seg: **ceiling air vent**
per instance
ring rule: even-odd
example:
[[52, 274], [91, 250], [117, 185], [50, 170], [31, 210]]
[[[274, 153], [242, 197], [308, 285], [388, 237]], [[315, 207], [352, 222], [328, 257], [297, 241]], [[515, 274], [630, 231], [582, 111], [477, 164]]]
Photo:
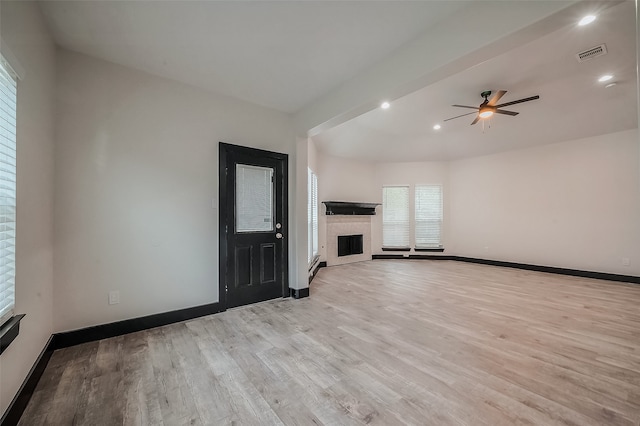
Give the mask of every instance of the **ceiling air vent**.
[[605, 44], [601, 44], [601, 45], [585, 50], [576, 54], [576, 57], [579, 62], [582, 62], [607, 54], [607, 49]]

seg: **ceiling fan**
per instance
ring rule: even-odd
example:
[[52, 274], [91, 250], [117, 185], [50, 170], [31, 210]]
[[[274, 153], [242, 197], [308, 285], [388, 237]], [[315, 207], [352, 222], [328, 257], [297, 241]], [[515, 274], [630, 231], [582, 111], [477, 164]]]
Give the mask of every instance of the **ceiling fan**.
[[471, 124], [472, 125], [476, 124], [481, 119], [487, 118], [491, 117], [494, 113], [515, 116], [519, 114], [518, 112], [509, 111], [500, 109], [500, 108], [524, 102], [535, 100], [541, 98], [537, 95], [497, 105], [497, 102], [508, 92], [505, 90], [499, 90], [489, 101], [488, 97], [493, 93], [490, 91], [485, 91], [480, 94], [484, 99], [484, 100], [479, 107], [460, 105], [451, 105], [455, 107], [470, 108], [478, 111], [460, 115], [443, 121], [447, 121], [473, 114], [477, 114], [477, 116]]

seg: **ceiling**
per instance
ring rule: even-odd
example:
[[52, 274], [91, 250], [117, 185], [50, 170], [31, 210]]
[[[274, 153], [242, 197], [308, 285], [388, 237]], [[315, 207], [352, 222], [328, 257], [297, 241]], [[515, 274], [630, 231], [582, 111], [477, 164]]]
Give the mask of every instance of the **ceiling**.
[[285, 112], [292, 113], [386, 57], [399, 47], [469, 3], [465, 1], [180, 1], [50, 1], [40, 2], [42, 11], [57, 44], [68, 49]]
[[[464, 33], [476, 15], [470, 10], [487, 10], [490, 1], [187, 1], [69, 1], [47, 0], [40, 2], [44, 16], [58, 46], [288, 113], [296, 113], [323, 98], [325, 94], [342, 90], [344, 82], [358, 82], [358, 78], [381, 64], [390, 72], [396, 53], [427, 35], [442, 34], [443, 27], [458, 28], [453, 39], [440, 40], [436, 48], [453, 51], [461, 45], [455, 38], [474, 37], [475, 30]], [[595, 22], [582, 28], [562, 16], [563, 27], [530, 26], [533, 35], [525, 45], [513, 34], [504, 38], [514, 41], [507, 50], [478, 50], [473, 53], [475, 66], [452, 67], [453, 72], [431, 79], [426, 87], [392, 101], [391, 109], [372, 108], [371, 104], [350, 116], [354, 118], [312, 137], [318, 149], [331, 155], [368, 161], [446, 161], [636, 128], [638, 124], [634, 1], [605, 2]], [[480, 105], [482, 90], [508, 90], [501, 103], [538, 94], [541, 99], [508, 108], [521, 113], [516, 117], [496, 116], [486, 123], [470, 126], [473, 115], [446, 122], [442, 120], [471, 111], [450, 106], [454, 104]], [[581, 63], [574, 58], [577, 52], [606, 42], [609, 54]], [[517, 16], [525, 1], [500, 2], [501, 20]], [[606, 89], [596, 79], [605, 72], [614, 74], [617, 85]], [[580, 2], [583, 9], [599, 3]], [[437, 122], [443, 126], [438, 132], [432, 128]]]
[[[429, 85], [418, 91], [393, 101], [388, 110], [378, 108], [313, 137], [314, 142], [320, 151], [336, 156], [371, 161], [443, 161], [475, 156], [636, 128], [638, 124], [637, 100], [635, 4], [631, 1], [625, 1], [600, 12], [595, 23], [581, 27], [572, 22], [531, 42]], [[475, 116], [471, 115], [446, 122], [442, 120], [472, 111], [450, 106], [454, 104], [478, 105], [482, 102], [481, 91], [502, 89], [509, 91], [500, 102], [506, 102], [539, 94], [541, 99], [505, 108], [521, 113], [515, 117], [497, 115], [485, 124], [470, 125]], [[609, 54], [580, 63], [575, 58], [575, 53], [605, 43]], [[616, 85], [609, 88], [596, 80], [605, 73], [613, 74]], [[432, 128], [437, 122], [443, 126], [438, 132]]]

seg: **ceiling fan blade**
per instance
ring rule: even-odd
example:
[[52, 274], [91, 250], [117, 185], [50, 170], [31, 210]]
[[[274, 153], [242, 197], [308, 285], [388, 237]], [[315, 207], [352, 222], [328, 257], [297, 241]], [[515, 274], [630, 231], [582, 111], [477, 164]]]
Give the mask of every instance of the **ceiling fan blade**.
[[458, 107], [469, 108], [478, 110], [478, 107], [471, 106], [459, 105], [451, 105], [454, 107]]
[[494, 106], [500, 99], [500, 98], [504, 96], [507, 92], [506, 90], [499, 90], [489, 101], [487, 105], [490, 106]]
[[478, 115], [473, 122], [470, 124], [472, 125], [476, 124], [480, 119], [480, 118]]
[[505, 110], [496, 109], [494, 112], [499, 114], [503, 114], [513, 116], [515, 116], [519, 114], [518, 112], [509, 111]]
[[540, 98], [541, 97], [537, 95], [532, 97], [524, 98], [519, 100], [513, 101], [498, 105], [494, 106], [497, 108], [501, 108], [507, 106], [516, 104], [530, 101], [535, 100]]
[[476, 112], [471, 112], [469, 113], [468, 113], [457, 116], [443, 120], [443, 122], [449, 121], [454, 119], [469, 115], [474, 114], [476, 114]]

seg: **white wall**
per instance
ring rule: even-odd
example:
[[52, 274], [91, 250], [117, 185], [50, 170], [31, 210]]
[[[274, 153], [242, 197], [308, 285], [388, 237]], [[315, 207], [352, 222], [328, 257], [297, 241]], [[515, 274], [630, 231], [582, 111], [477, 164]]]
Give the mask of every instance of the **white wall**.
[[[453, 239], [452, 248], [457, 255], [621, 274], [640, 275], [640, 170], [638, 132], [634, 130], [571, 141], [454, 162], [450, 163], [450, 219]], [[622, 257], [630, 258], [630, 266], [622, 266]]]
[[[75, 53], [59, 50], [57, 57], [57, 114], [55, 192], [55, 331], [62, 331], [199, 305], [218, 301], [218, 211], [211, 206], [218, 201], [218, 141], [289, 153], [290, 230], [295, 231], [295, 178], [296, 174], [295, 139], [289, 115], [202, 91], [192, 87]], [[290, 278], [297, 275], [295, 238], [290, 238]], [[121, 303], [117, 305], [107, 305], [109, 290], [120, 290]]]
[[318, 223], [319, 231], [319, 252], [321, 260], [326, 260], [326, 223], [325, 206], [321, 201], [346, 201], [381, 202], [381, 192], [377, 187], [375, 177], [375, 164], [371, 163], [361, 162], [329, 156], [317, 151], [315, 160], [318, 179], [319, 218]]
[[317, 173], [318, 165], [318, 151], [314, 141], [310, 137], [307, 140], [307, 166], [315, 173]]
[[[442, 184], [444, 191], [444, 254], [620, 274], [640, 276], [640, 155], [638, 131], [632, 130], [590, 138], [569, 141], [475, 158], [448, 162], [392, 163], [371, 164], [336, 158], [317, 152], [320, 200], [366, 201], [381, 202], [382, 185]], [[372, 248], [374, 254], [381, 252], [382, 212], [379, 206], [372, 222]], [[319, 236], [322, 256], [326, 235], [325, 220], [321, 214]], [[629, 258], [629, 266], [623, 265], [623, 258]]]
[[[413, 187], [417, 184], [438, 184], [443, 185], [444, 198], [444, 213], [446, 217], [448, 210], [448, 162], [383, 163], [362, 162], [330, 156], [317, 150], [312, 140], [310, 146], [309, 165], [313, 161], [318, 175], [319, 201], [354, 201], [382, 203], [382, 185], [409, 185]], [[382, 206], [378, 206], [376, 210], [377, 214], [372, 217], [372, 232], [371, 249], [373, 254], [382, 253]], [[320, 204], [319, 233], [320, 255], [322, 260], [326, 260], [326, 220], [324, 205]], [[448, 221], [444, 222], [443, 242], [448, 255], [447, 244], [449, 240]], [[413, 210], [413, 200], [409, 206]]]
[[295, 226], [291, 227], [288, 234], [285, 232], [284, 238], [291, 240], [295, 239], [296, 245], [299, 249], [295, 254], [295, 270], [289, 275], [294, 278], [288, 287], [295, 289], [308, 288], [308, 216], [307, 212], [308, 194], [308, 146], [307, 139], [302, 137], [296, 137], [296, 154], [295, 171], [296, 175], [295, 190], [295, 198], [289, 199], [289, 206], [295, 208], [299, 220], [295, 222]]
[[35, 2], [1, 2], [1, 12], [0, 33], [3, 53], [9, 48], [12, 54], [7, 59], [17, 61], [12, 64], [21, 74], [17, 95], [17, 209], [16, 260], [16, 313], [27, 314], [21, 323], [19, 336], [0, 357], [0, 413], [4, 413], [52, 333], [53, 247], [53, 95], [55, 64], [54, 58], [55, 50]]

